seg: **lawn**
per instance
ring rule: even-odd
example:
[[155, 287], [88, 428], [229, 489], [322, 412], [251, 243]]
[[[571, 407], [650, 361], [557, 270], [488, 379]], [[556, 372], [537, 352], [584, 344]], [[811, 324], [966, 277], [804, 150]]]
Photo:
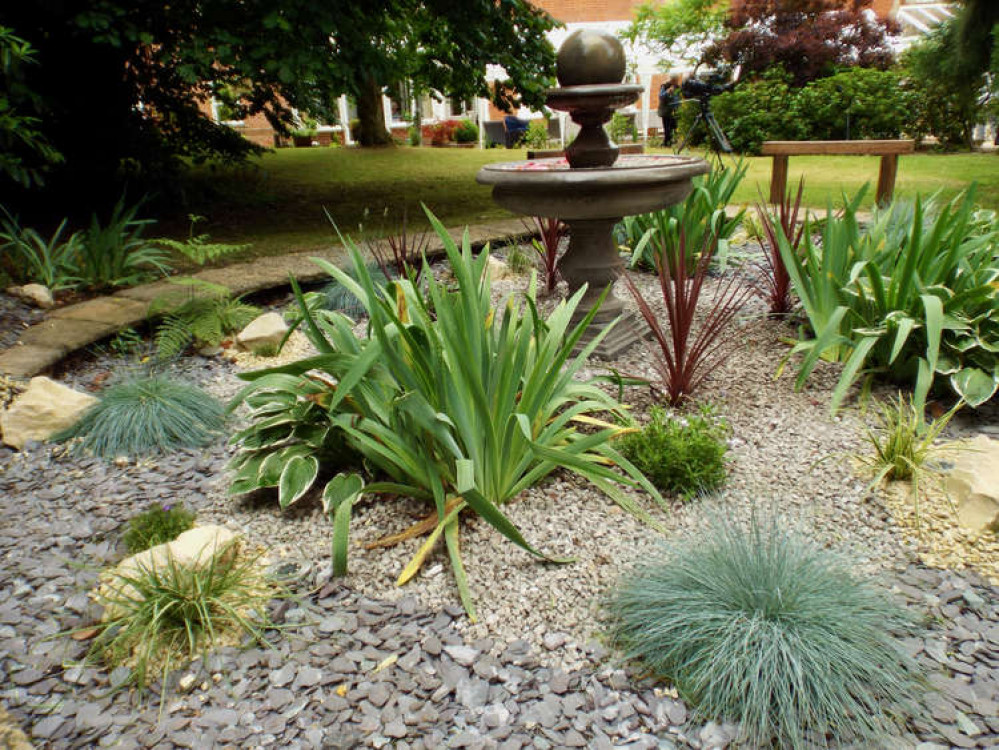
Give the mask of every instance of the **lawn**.
[[[425, 203], [449, 226], [478, 223], [511, 216], [491, 202], [489, 188], [476, 184], [474, 175], [484, 163], [526, 158], [525, 150], [403, 148], [367, 150], [339, 148], [283, 149], [265, 155], [244, 168], [227, 169], [200, 167], [193, 172], [189, 186], [193, 212], [209, 217], [207, 224], [199, 225], [219, 240], [252, 243], [251, 255], [270, 255], [322, 247], [334, 240], [334, 233], [322, 210], [325, 206], [344, 232], [379, 235], [395, 228], [405, 205], [411, 218], [420, 219], [419, 203]], [[999, 156], [992, 154], [917, 154], [900, 158], [897, 194], [909, 196], [943, 190], [947, 196], [977, 181], [979, 202], [990, 208], [999, 208]], [[791, 158], [788, 185], [796, 185], [800, 174], [806, 175], [806, 204], [821, 208], [844, 191], [851, 192], [870, 181], [872, 200], [878, 171], [878, 157], [799, 157]], [[752, 202], [769, 193], [770, 157], [751, 157], [749, 173], [736, 195], [738, 202]]]

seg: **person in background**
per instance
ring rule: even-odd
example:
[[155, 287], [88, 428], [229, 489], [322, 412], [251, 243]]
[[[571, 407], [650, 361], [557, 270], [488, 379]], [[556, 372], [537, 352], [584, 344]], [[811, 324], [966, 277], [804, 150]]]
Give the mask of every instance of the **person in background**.
[[681, 101], [680, 89], [677, 79], [673, 77], [661, 85], [659, 90], [657, 115], [662, 119], [663, 135], [663, 147], [670, 147], [677, 127], [677, 119], [678, 111]]

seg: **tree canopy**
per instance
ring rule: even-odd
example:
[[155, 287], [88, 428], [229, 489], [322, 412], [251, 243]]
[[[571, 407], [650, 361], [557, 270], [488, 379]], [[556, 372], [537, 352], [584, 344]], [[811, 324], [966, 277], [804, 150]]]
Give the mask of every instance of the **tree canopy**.
[[726, 67], [741, 66], [743, 78], [756, 78], [773, 66], [782, 66], [791, 76], [793, 85], [802, 86], [809, 81], [835, 73], [837, 68], [855, 66], [885, 68], [892, 63], [892, 51], [888, 41], [895, 24], [877, 18], [868, 10], [872, 0], [778, 0], [678, 0], [671, 3], [649, 3], [639, 8], [628, 35], [662, 50], [683, 49], [681, 56], [699, 53], [698, 63]]
[[[362, 101], [385, 86], [410, 77], [420, 85], [463, 97], [490, 96], [505, 104], [513, 89], [526, 104], [539, 106], [554, 69], [554, 51], [544, 35], [555, 22], [524, 0], [336, 0], [101, 0], [36, 0], [0, 5], [0, 25], [31, 46], [36, 64], [19, 66], [17, 79], [31, 94], [39, 135], [65, 158], [50, 174], [49, 191], [79, 200], [82, 186], [116, 186], [122, 171], [149, 178], [176, 168], [180, 157], [238, 159], [258, 149], [231, 130], [204, 116], [205, 103], [213, 96], [223, 101], [238, 115], [263, 113], [279, 131], [294, 126], [296, 109], [333, 120], [335, 99], [344, 92]], [[485, 78], [486, 64], [502, 65], [509, 77], [506, 86], [490, 87]]]

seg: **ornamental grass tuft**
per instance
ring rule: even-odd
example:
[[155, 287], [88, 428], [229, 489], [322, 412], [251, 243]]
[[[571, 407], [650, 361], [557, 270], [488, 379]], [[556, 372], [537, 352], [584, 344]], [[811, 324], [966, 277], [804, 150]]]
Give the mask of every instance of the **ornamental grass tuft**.
[[750, 746], [800, 748], [822, 746], [830, 740], [876, 742], [912, 711], [911, 697], [923, 686], [917, 665], [902, 651], [894, 633], [907, 633], [911, 626], [906, 614], [872, 584], [857, 579], [836, 555], [778, 526], [778, 521], [753, 518], [746, 529], [719, 517], [697, 533], [669, 544], [664, 558], [629, 576], [609, 604], [616, 621], [615, 637], [628, 658], [640, 661], [652, 673], [673, 683], [683, 698], [694, 706], [700, 719], [740, 722], [744, 738]]
[[101, 400], [85, 413], [77, 424], [57, 436], [57, 440], [80, 439], [75, 448], [89, 451], [108, 459], [124, 455], [143, 455], [172, 451], [179, 448], [203, 446], [220, 434], [224, 426], [224, 406], [213, 397], [196, 386], [178, 381], [163, 375], [132, 378], [110, 387], [103, 393]]
[[117, 575], [99, 590], [96, 600], [105, 607], [106, 618], [102, 623], [88, 653], [88, 661], [99, 659], [111, 666], [127, 666], [131, 670], [129, 680], [141, 690], [149, 684], [152, 672], [160, 672], [163, 686], [171, 669], [220, 647], [238, 645], [247, 637], [253, 642], [268, 646], [264, 633], [271, 625], [267, 605], [274, 597], [284, 595], [277, 584], [266, 576], [258, 555], [248, 554], [237, 539], [217, 549], [200, 564], [192, 565], [181, 563], [168, 555], [165, 560], [154, 558], [139, 565], [130, 573]]
[[130, 554], [135, 554], [150, 548], [173, 540], [194, 526], [196, 514], [188, 510], [183, 506], [174, 506], [166, 504], [154, 503], [149, 509], [130, 519], [128, 528], [123, 536], [123, 541]]

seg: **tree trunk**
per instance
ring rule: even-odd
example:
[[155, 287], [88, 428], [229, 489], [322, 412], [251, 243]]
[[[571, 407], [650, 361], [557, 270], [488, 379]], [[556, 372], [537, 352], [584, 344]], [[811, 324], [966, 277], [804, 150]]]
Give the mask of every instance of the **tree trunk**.
[[364, 147], [393, 145], [393, 140], [385, 125], [382, 91], [381, 87], [372, 76], [367, 76], [362, 86], [357, 101], [357, 107], [359, 122], [359, 144]]

